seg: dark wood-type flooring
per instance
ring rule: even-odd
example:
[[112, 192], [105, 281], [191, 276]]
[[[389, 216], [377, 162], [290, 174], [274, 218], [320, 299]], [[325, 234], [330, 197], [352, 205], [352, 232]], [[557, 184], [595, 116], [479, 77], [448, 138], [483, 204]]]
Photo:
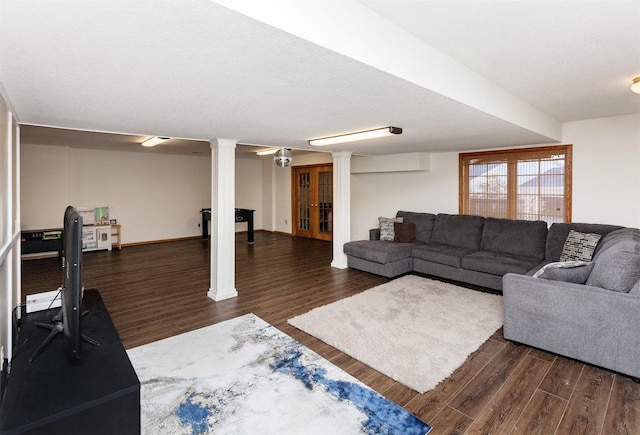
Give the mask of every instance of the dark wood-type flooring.
[[[354, 270], [342, 270], [330, 268], [332, 243], [258, 231], [254, 245], [246, 245], [246, 234], [238, 234], [236, 244], [236, 286], [239, 297], [217, 303], [207, 297], [209, 285], [209, 249], [200, 239], [125, 247], [121, 250], [86, 253], [84, 257], [84, 282], [86, 287], [99, 289], [125, 346], [130, 348], [252, 312], [304, 344], [369, 386], [433, 426], [432, 434], [640, 434], [640, 386], [625, 376], [522, 345], [518, 346], [504, 340], [501, 329], [447, 379], [433, 390], [420, 395], [343, 353], [287, 324], [288, 318], [386, 282], [385, 278]], [[23, 260], [23, 295], [56, 289], [61, 283], [60, 260], [56, 258]], [[429, 352], [429, 344], [425, 342], [425, 352]]]

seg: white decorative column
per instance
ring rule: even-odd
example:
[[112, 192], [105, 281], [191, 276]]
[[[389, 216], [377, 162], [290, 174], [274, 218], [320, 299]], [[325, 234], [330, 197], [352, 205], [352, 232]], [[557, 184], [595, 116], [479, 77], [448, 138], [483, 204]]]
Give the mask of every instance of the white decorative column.
[[351, 203], [350, 198], [350, 167], [351, 151], [341, 151], [332, 153], [333, 161], [333, 258], [331, 266], [337, 268], [344, 269], [348, 267], [347, 262], [347, 257], [343, 251], [343, 244], [350, 241], [350, 207]]
[[207, 296], [216, 301], [219, 301], [238, 296], [235, 287], [235, 156], [236, 140], [218, 138], [210, 140], [212, 155], [211, 227], [209, 243], [211, 252], [210, 288]]

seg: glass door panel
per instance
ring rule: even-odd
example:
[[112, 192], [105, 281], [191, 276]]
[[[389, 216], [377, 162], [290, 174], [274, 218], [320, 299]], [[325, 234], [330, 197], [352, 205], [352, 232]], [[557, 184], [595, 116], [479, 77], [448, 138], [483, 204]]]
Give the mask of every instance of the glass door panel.
[[311, 227], [311, 183], [310, 185], [311, 178], [311, 174], [307, 172], [298, 174], [298, 180], [297, 184], [298, 194], [298, 218], [297, 222], [298, 226], [298, 230], [308, 231]]
[[325, 172], [318, 172], [318, 209], [319, 215], [318, 224], [318, 232], [325, 234], [332, 235], [333, 203], [333, 184], [332, 186], [333, 177], [332, 172], [323, 171]]

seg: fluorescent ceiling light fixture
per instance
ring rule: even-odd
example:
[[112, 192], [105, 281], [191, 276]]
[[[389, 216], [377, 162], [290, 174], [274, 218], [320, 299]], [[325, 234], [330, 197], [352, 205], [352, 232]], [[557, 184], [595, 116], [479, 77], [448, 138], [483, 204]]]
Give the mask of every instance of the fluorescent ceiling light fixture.
[[636, 93], [640, 94], [640, 76], [633, 79], [633, 83], [631, 87], [631, 90]]
[[402, 134], [402, 128], [390, 126], [388, 127], [381, 128], [365, 131], [352, 133], [330, 137], [310, 140], [308, 145], [317, 146], [323, 146], [341, 143], [370, 139]]
[[152, 147], [157, 145], [165, 141], [171, 139], [168, 137], [158, 137], [154, 136], [142, 142], [141, 145], [145, 147]]
[[256, 154], [262, 156], [266, 155], [270, 155], [274, 154], [280, 150], [280, 148], [274, 148], [270, 149], [267, 149], [256, 152]]

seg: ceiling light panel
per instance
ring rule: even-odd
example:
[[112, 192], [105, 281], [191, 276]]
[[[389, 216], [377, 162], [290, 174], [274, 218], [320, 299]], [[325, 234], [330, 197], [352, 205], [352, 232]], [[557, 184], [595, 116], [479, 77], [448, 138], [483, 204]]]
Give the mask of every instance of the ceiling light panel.
[[364, 131], [329, 137], [310, 140], [309, 144], [313, 146], [323, 146], [349, 142], [383, 137], [402, 134], [402, 128], [389, 126], [382, 128]]

